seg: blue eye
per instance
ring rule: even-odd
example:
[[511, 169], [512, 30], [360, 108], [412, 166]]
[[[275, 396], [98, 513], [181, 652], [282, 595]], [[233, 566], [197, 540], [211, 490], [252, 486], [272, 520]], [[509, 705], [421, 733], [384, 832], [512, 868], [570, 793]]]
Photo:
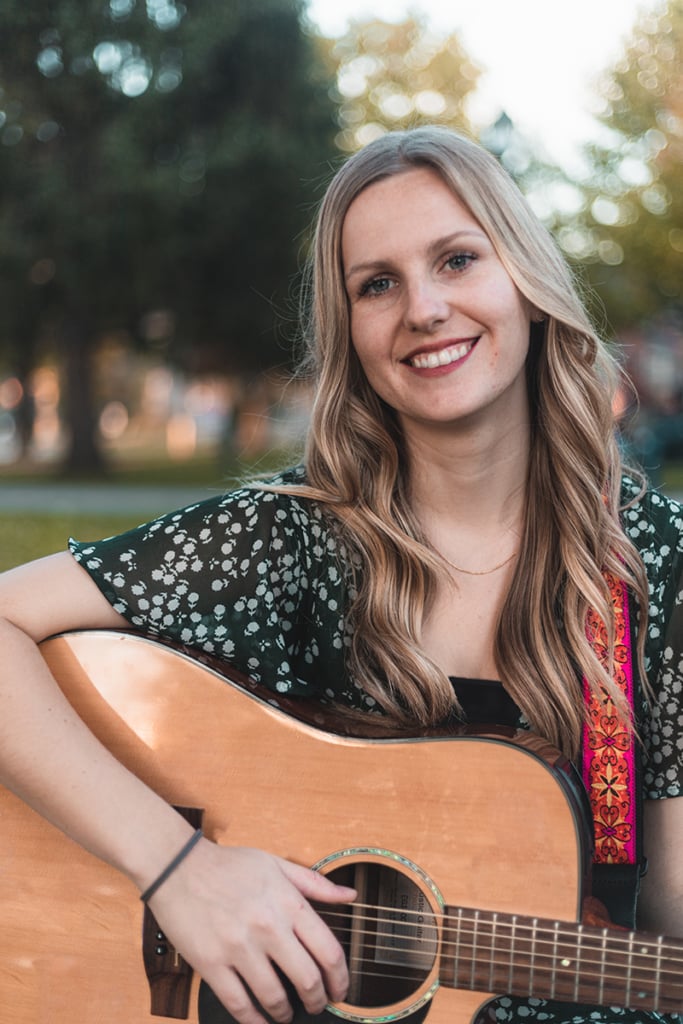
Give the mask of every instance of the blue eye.
[[383, 294], [388, 291], [392, 283], [390, 279], [385, 277], [378, 277], [370, 280], [363, 284], [359, 293], [361, 297], [368, 295], [371, 296], [377, 296]]
[[471, 253], [462, 252], [460, 253], [455, 253], [447, 258], [446, 263], [449, 269], [460, 271], [465, 270], [471, 263], [475, 261], [477, 257]]

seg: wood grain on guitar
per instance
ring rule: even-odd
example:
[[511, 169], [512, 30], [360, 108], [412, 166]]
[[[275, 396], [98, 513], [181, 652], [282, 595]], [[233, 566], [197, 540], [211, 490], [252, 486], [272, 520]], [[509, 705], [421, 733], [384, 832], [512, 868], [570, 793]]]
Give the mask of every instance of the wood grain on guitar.
[[[319, 908], [345, 948], [353, 982], [346, 1002], [328, 1007], [328, 1019], [371, 1022], [429, 1018], [429, 1024], [471, 1024], [495, 995], [506, 993], [667, 1010], [683, 1009], [683, 942], [579, 923], [592, 853], [582, 794], [570, 766], [544, 741], [525, 733], [463, 730], [462, 734], [392, 738], [380, 727], [373, 738], [344, 735], [358, 724], [334, 720], [314, 704], [302, 709], [262, 691], [236, 673], [224, 675], [179, 651], [133, 634], [94, 631], [60, 636], [43, 644], [42, 651], [70, 701], [113, 753], [175, 806], [203, 809], [203, 829], [215, 842], [262, 848], [355, 884], [361, 892], [355, 906]], [[152, 1024], [163, 1017], [185, 1017], [194, 1024], [226, 1024], [232, 1019], [168, 944], [149, 915], [145, 920], [137, 891], [127, 880], [71, 843], [7, 792], [0, 790], [0, 1006], [11, 1009], [12, 1024]]]

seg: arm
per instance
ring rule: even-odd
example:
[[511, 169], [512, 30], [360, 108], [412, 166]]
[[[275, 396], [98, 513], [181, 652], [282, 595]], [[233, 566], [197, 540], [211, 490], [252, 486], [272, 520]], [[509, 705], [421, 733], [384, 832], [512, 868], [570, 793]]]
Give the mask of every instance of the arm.
[[683, 848], [683, 798], [646, 800], [644, 804], [644, 820], [645, 852], [648, 859], [648, 870], [642, 881], [638, 907], [638, 926], [647, 930], [675, 937], [683, 937], [683, 858], [680, 853]]
[[[42, 659], [36, 644], [53, 633], [80, 628], [120, 628], [128, 626], [69, 554], [62, 553], [0, 575], [0, 643], [3, 654], [0, 682], [0, 781], [83, 846], [127, 875], [142, 890], [149, 885], [187, 840], [192, 830], [178, 813], [113, 758], [72, 710]], [[288, 1021], [292, 1012], [273, 964], [277, 964], [293, 982], [309, 1012], [319, 1012], [328, 1000], [342, 999], [348, 980], [342, 950], [307, 901], [312, 898], [333, 902], [352, 895], [311, 871], [259, 852], [222, 848], [203, 839], [155, 895], [150, 903], [158, 920], [177, 949], [201, 974], [242, 1024], [259, 1024], [263, 1020], [247, 994], [244, 981], [277, 1021]]]

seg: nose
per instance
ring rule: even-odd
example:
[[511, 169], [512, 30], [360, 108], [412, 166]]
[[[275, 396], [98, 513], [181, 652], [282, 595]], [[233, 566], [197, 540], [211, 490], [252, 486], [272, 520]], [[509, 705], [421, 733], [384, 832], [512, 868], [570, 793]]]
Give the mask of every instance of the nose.
[[413, 332], [432, 333], [448, 319], [450, 311], [448, 304], [439, 285], [430, 279], [422, 279], [411, 283], [406, 287], [405, 296], [404, 325]]

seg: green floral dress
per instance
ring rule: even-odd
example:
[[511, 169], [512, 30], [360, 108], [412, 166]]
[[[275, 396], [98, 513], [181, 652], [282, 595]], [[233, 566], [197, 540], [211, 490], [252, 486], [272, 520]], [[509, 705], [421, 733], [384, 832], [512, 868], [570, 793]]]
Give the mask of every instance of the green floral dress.
[[[277, 692], [373, 710], [373, 701], [346, 670], [345, 653], [349, 640], [346, 611], [355, 594], [352, 562], [321, 506], [308, 499], [248, 486], [172, 512], [119, 536], [94, 543], [69, 542], [72, 553], [118, 612], [139, 630], [184, 644], [227, 662]], [[649, 581], [650, 600], [646, 663], [655, 698], [651, 706], [643, 704], [640, 713], [645, 750], [644, 797], [652, 799], [683, 796], [683, 508], [651, 490], [623, 513], [624, 528], [642, 555]], [[679, 1019], [639, 1011], [558, 1004], [543, 1001], [502, 998], [492, 1003], [489, 1019], [501, 1022], [543, 1021], [547, 1024], [619, 1021], [628, 1024]], [[269, 480], [270, 484], [296, 484], [305, 481], [299, 466]]]

